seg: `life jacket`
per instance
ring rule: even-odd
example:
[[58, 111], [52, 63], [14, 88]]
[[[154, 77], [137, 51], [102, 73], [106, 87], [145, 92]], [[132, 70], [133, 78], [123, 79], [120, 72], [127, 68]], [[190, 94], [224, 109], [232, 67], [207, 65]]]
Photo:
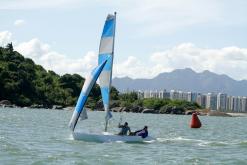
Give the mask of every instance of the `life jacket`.
[[138, 131], [137, 135], [143, 137], [141, 138], [146, 138], [148, 135], [148, 131], [144, 130], [143, 130], [139, 132]]

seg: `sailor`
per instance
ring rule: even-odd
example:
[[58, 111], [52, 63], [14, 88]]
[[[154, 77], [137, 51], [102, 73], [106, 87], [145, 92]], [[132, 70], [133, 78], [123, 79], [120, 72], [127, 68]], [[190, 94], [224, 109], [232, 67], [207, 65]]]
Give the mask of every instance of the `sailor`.
[[144, 126], [144, 128], [140, 130], [134, 132], [135, 135], [140, 136], [143, 138], [146, 138], [148, 135], [148, 127], [146, 126]]
[[118, 126], [120, 129], [121, 127], [121, 131], [117, 134], [120, 135], [127, 135], [128, 130], [130, 134], [131, 132], [130, 127], [129, 127], [127, 122], [125, 122], [124, 125], [120, 125], [120, 122]]

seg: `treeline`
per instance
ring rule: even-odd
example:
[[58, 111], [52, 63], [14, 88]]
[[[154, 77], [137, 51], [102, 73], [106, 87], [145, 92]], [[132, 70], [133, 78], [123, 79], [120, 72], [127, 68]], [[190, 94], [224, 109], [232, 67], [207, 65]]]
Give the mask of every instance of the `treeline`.
[[[66, 74], [61, 76], [52, 71], [47, 71], [41, 66], [35, 64], [30, 58], [25, 58], [19, 53], [13, 49], [12, 42], [5, 47], [0, 47], [0, 100], [9, 100], [13, 104], [20, 106], [42, 105], [45, 107], [50, 108], [54, 105], [70, 106], [75, 105], [77, 99], [80, 93], [82, 86], [84, 82], [84, 78], [77, 74]], [[96, 84], [93, 88], [90, 94], [89, 100], [96, 102], [100, 97], [100, 87]]]

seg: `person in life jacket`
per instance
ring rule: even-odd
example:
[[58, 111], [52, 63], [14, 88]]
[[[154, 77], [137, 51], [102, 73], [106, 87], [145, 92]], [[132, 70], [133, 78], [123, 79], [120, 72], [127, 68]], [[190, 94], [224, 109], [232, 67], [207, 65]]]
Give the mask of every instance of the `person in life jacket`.
[[143, 138], [146, 138], [148, 135], [148, 127], [146, 126], [144, 126], [144, 128], [140, 130], [134, 132], [135, 135], [140, 136]]
[[129, 131], [130, 134], [131, 132], [130, 127], [129, 127], [127, 122], [125, 122], [124, 125], [120, 125], [119, 123], [118, 127], [122, 129], [121, 130], [118, 134], [119, 135], [127, 135], [128, 131]]

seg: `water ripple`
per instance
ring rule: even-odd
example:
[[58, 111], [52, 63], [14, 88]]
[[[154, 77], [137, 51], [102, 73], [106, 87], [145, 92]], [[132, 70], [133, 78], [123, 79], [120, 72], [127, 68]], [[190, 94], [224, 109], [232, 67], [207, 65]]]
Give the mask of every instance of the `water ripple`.
[[[188, 125], [191, 116], [162, 115], [152, 114], [139, 114], [127, 113], [123, 115], [125, 120], [127, 120], [132, 130], [136, 130], [141, 128], [145, 125], [149, 125], [149, 133], [152, 137], [156, 137], [156, 140], [146, 143], [125, 143], [121, 142], [99, 143], [78, 141], [72, 140], [71, 133], [67, 127], [69, 121], [72, 114], [72, 111], [37, 110], [27, 109], [0, 109], [0, 164], [33, 164], [37, 165], [42, 164], [81, 164], [85, 165], [110, 164], [162, 164], [239, 164], [246, 164], [247, 159], [246, 155], [247, 141], [246, 137], [247, 129], [243, 123], [246, 123], [246, 118], [226, 118], [201, 116], [200, 118], [203, 125], [201, 129], [190, 129]], [[84, 121], [79, 122], [77, 128], [89, 132], [101, 132], [104, 128], [103, 123], [105, 114], [102, 112], [88, 112], [89, 119]], [[119, 131], [117, 127], [120, 114], [113, 113], [115, 120], [111, 122], [110, 128], [115, 134]]]

